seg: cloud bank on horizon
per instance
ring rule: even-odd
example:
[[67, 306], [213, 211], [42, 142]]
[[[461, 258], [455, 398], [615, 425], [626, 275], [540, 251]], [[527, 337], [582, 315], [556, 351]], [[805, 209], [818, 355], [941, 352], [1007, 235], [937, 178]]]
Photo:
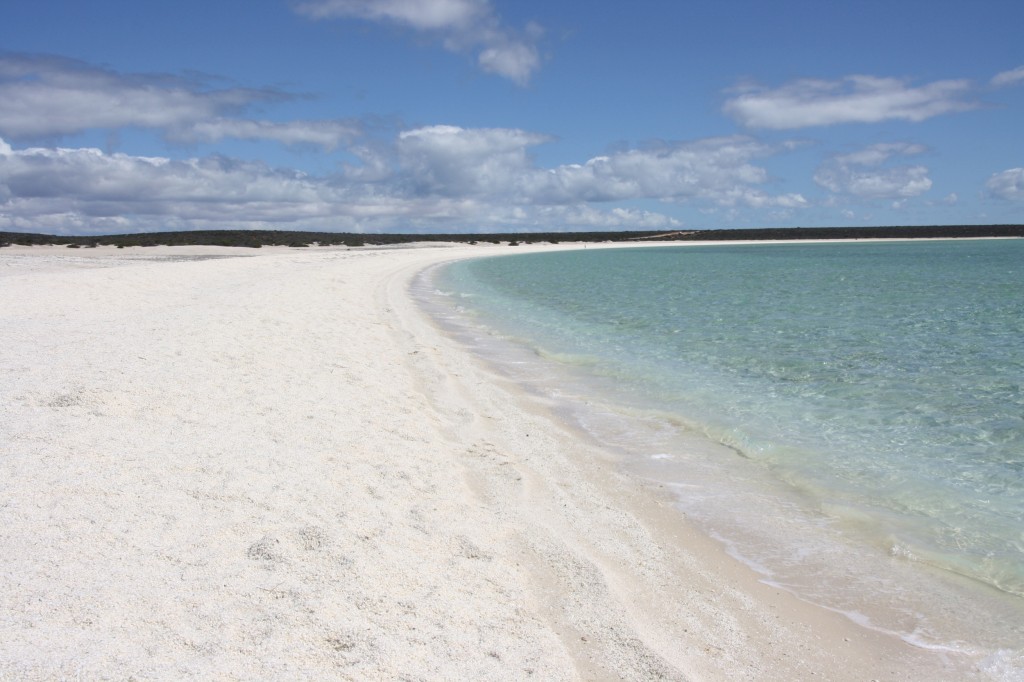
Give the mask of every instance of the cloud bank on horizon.
[[[0, 229], [81, 234], [186, 229], [298, 229], [352, 231], [507, 231], [804, 225], [1021, 223], [1024, 210], [1024, 155], [1019, 122], [1024, 104], [1024, 66], [1001, 63], [1002, 49], [972, 68], [931, 65], [928, 45], [918, 45], [925, 61], [906, 60], [937, 79], [865, 71], [855, 42], [828, 63], [794, 64], [782, 54], [770, 60], [754, 44], [748, 53], [713, 37], [694, 47], [658, 39], [689, 14], [664, 15], [639, 6], [609, 25], [610, 3], [579, 4], [571, 14], [534, 3], [506, 4], [484, 0], [297, 0], [253, 16], [249, 33], [233, 24], [159, 24], [196, 48], [194, 53], [166, 45], [149, 53], [98, 49], [102, 35], [91, 41], [61, 41], [59, 25], [31, 31], [33, 12], [59, 23], [56, 0], [41, 0], [30, 7], [0, 10], [2, 44], [21, 48], [0, 53]], [[118, 21], [158, 20], [123, 0], [100, 0], [89, 18], [98, 33], [118, 31]], [[694, 57], [712, 58], [727, 49], [730, 68], [686, 67]], [[281, 40], [274, 50], [246, 39], [256, 29]], [[172, 19], [203, 6], [186, 0]], [[82, 35], [71, 15], [63, 31]], [[901, 63], [897, 49], [886, 60]]]

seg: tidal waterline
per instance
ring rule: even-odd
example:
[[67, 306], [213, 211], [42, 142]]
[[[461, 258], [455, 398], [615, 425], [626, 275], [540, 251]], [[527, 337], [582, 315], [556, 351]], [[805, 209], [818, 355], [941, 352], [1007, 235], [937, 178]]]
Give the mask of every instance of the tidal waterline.
[[[1024, 586], [1024, 240], [988, 240], [676, 247], [563, 251], [459, 262], [429, 274], [436, 308], [482, 351], [559, 404], [580, 427], [626, 454], [629, 466], [676, 489], [682, 508], [773, 582], [924, 646], [975, 646], [971, 638], [984, 637], [986, 648], [1014, 658], [1024, 646], [1021, 617]], [[945, 600], [937, 603], [919, 583], [926, 576], [942, 588]]]

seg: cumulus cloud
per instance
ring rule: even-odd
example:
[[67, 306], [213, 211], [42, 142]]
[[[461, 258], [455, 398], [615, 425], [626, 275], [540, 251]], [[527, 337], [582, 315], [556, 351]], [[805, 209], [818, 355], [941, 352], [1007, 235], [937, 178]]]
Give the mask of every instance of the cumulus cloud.
[[928, 169], [920, 165], [909, 166], [881, 167], [893, 158], [917, 155], [926, 151], [925, 146], [906, 143], [883, 143], [873, 145], [852, 153], [836, 155], [820, 166], [814, 176], [814, 182], [836, 194], [845, 194], [866, 199], [904, 199], [920, 195], [930, 190], [932, 182], [928, 176]]
[[287, 95], [275, 91], [243, 88], [208, 89], [201, 83], [177, 77], [157, 74], [122, 74], [61, 57], [0, 54], [0, 134], [12, 139], [53, 138], [94, 129], [116, 129], [130, 127], [158, 129], [173, 139], [185, 141], [217, 141], [226, 137], [273, 140], [286, 144], [311, 144], [331, 149], [352, 138], [359, 126], [347, 121], [295, 121], [282, 123], [235, 118], [224, 115], [240, 113], [255, 103], [286, 99]]
[[489, 207], [463, 198], [421, 197], [400, 193], [392, 188], [340, 183], [331, 178], [309, 176], [301, 172], [273, 169], [263, 164], [216, 157], [179, 160], [105, 153], [98, 149], [34, 148], [15, 150], [0, 142], [0, 229], [83, 234], [163, 230], [288, 228], [339, 231], [464, 229], [489, 220]]
[[466, 129], [454, 126], [431, 126], [402, 132], [397, 143], [399, 158], [404, 173], [417, 193], [447, 195], [509, 195], [521, 182], [523, 177], [531, 172], [531, 163], [527, 153], [527, 148], [550, 140], [546, 136], [515, 129]]
[[[357, 231], [404, 230], [452, 231], [513, 226], [551, 228], [544, 221], [558, 216], [489, 200], [488, 196], [440, 195], [405, 186], [409, 172], [390, 167], [386, 177], [371, 182], [309, 175], [216, 156], [178, 160], [107, 153], [93, 148], [37, 148], [17, 149], [0, 139], [0, 229], [83, 234], [181, 229], [259, 229], [280, 228]], [[626, 213], [579, 207], [556, 207], [567, 216], [575, 215], [576, 224], [596, 227], [629, 226], [631, 217], [643, 224], [670, 224], [672, 220], [652, 213]]]
[[1024, 168], [1012, 168], [992, 175], [986, 182], [986, 187], [991, 196], [1008, 201], [1024, 201]]
[[705, 201], [723, 206], [803, 205], [804, 198], [794, 194], [774, 198], [756, 187], [769, 181], [765, 169], [752, 163], [753, 159], [772, 155], [775, 150], [746, 136], [733, 136], [700, 140], [695, 142], [663, 143], [641, 149], [633, 149], [591, 159], [584, 164], [563, 165], [531, 177], [532, 189], [539, 202], [561, 203], [573, 197], [590, 201], [609, 201], [639, 198], [648, 198], [679, 202], [691, 200]]
[[[16, 148], [0, 139], [0, 229], [64, 229], [75, 230], [148, 229], [250, 228], [282, 227], [339, 230], [424, 229], [445, 231], [467, 229], [590, 227], [597, 229], [678, 227], [678, 221], [664, 214], [614, 204], [647, 199], [673, 204], [693, 203], [700, 207], [800, 209], [808, 204], [800, 194], [770, 194], [768, 173], [755, 162], [780, 150], [743, 136], [671, 143], [665, 142], [595, 157], [583, 163], [540, 167], [531, 149], [550, 141], [549, 136], [517, 129], [473, 129], [436, 125], [402, 131], [388, 144], [361, 140], [350, 148], [361, 161], [331, 176], [319, 177], [218, 156], [184, 159], [134, 156], [88, 148]], [[210, 136], [227, 132], [211, 129]]]
[[445, 48], [453, 52], [476, 52], [478, 64], [483, 71], [505, 77], [520, 85], [525, 85], [540, 65], [540, 58], [536, 43], [543, 31], [538, 25], [530, 23], [524, 31], [517, 33], [504, 26], [489, 0], [306, 0], [295, 4], [296, 11], [313, 19], [354, 18], [375, 22], [390, 23], [437, 36]]
[[773, 89], [759, 86], [744, 87], [724, 104], [724, 112], [745, 126], [753, 128], [788, 129], [849, 123], [874, 123], [889, 120], [919, 122], [938, 115], [971, 109], [977, 105], [963, 99], [971, 90], [971, 82], [964, 80], [943, 80], [915, 87], [900, 79], [855, 75], [835, 81], [804, 79]]
[[462, 194], [484, 195], [515, 203], [554, 205], [648, 199], [678, 202], [697, 200], [724, 206], [770, 206], [799, 207], [807, 203], [798, 193], [774, 197], [757, 188], [768, 181], [767, 171], [751, 161], [775, 153], [775, 149], [744, 136], [713, 138], [694, 142], [666, 143], [594, 157], [581, 164], [566, 164], [547, 169], [535, 167], [528, 148], [549, 141], [549, 137], [514, 129], [467, 129], [451, 126], [434, 126], [403, 132], [398, 143], [400, 163], [408, 181], [418, 192], [450, 196]]
[[993, 77], [989, 83], [994, 87], [1004, 87], [1017, 84], [1024, 81], [1024, 64], [1014, 69], [1002, 72]]
[[190, 224], [230, 223], [235, 220], [248, 225], [270, 221], [292, 222], [303, 217], [326, 215], [332, 207], [331, 188], [300, 173], [273, 170], [261, 164], [240, 162], [220, 157], [174, 161], [168, 158], [107, 154], [97, 149], [33, 148], [14, 151], [8, 146], [0, 155], [0, 185], [7, 189], [9, 198], [2, 208], [8, 224], [63, 215], [78, 215], [84, 220], [122, 218], [139, 221], [143, 226], [163, 223]]

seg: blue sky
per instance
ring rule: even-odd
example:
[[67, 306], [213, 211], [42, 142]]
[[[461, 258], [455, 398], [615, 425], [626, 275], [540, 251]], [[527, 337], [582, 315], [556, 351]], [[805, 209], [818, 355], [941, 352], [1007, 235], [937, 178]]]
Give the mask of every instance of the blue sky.
[[192, 229], [298, 229], [371, 232], [499, 231], [726, 228], [730, 227], [1024, 223], [1024, 6], [1019, 0], [973, 3], [929, 0], [651, 2], [495, 0], [219, 0], [142, 3], [137, 0], [34, 0], [0, 5], [0, 230], [85, 234]]

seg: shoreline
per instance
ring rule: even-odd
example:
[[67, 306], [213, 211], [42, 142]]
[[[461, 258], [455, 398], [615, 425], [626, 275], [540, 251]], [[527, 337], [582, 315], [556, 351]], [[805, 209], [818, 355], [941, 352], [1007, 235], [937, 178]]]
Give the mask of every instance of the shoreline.
[[[546, 245], [509, 250], [476, 245], [430, 249], [261, 251], [223, 260], [122, 261], [126, 249], [111, 249], [112, 267], [80, 267], [58, 262], [1, 274], [14, 302], [0, 317], [5, 343], [4, 427], [13, 452], [5, 464], [1, 538], [11, 550], [0, 592], [0, 675], [24, 678], [81, 675], [289, 677], [324, 673], [345, 679], [385, 676], [518, 679], [530, 671], [540, 679], [623, 678], [758, 679], [958, 679], [971, 673], [971, 661], [911, 647], [772, 587], [681, 518], [669, 495], [621, 472], [611, 455], [582, 442], [546, 409], [441, 333], [408, 295], [410, 279], [429, 265], [458, 258], [578, 247]], [[167, 246], [169, 255], [224, 255], [215, 248], [184, 254]]]
[[[481, 264], [475, 277], [462, 265], [451, 276], [440, 274], [420, 288], [431, 312], [437, 307], [443, 327], [500, 373], [522, 387], [589, 442], [619, 453], [628, 472], [675, 490], [675, 506], [704, 533], [712, 535], [769, 584], [779, 585], [805, 600], [842, 613], [859, 624], [903, 639], [917, 647], [992, 653], [992, 660], [1019, 665], [1023, 634], [1018, 625], [1024, 615], [1024, 602], [1017, 593], [969, 572], [950, 555], [927, 556], [911, 540], [871, 522], [872, 504], [841, 503], [832, 490], [778, 474], [769, 475], [755, 453], [744, 454], [742, 443], [718, 422], [700, 403], [671, 408], [645, 398], [644, 385], [658, 393], [657, 381], [632, 385], [623, 369], [630, 361], [611, 352], [601, 361], [603, 348], [631, 348], [629, 340], [603, 341], [575, 346], [567, 327], [589, 340], [589, 327], [579, 319], [563, 327], [549, 314], [564, 301], [587, 296], [576, 282], [588, 261], [593, 272], [604, 270], [582, 257], [550, 260], [562, 266], [542, 268], [538, 275], [543, 291], [555, 292], [560, 278], [552, 274], [566, 268], [566, 294], [547, 297], [536, 317], [537, 330], [511, 321], [532, 318], [514, 305], [473, 286], [473, 281], [507, 281], [518, 272], [534, 272], [528, 262]], [[581, 319], [596, 320], [594, 306], [582, 306]], [[757, 408], [776, 415], [782, 407], [765, 403]], [[642, 259], [622, 255], [635, 268]], [[828, 251], [830, 259], [845, 251], [837, 247]], [[462, 301], [457, 292], [478, 294]], [[617, 258], [600, 260], [611, 269]], [[463, 306], [480, 313], [459, 313]], [[672, 305], [658, 297], [659, 305]]]

